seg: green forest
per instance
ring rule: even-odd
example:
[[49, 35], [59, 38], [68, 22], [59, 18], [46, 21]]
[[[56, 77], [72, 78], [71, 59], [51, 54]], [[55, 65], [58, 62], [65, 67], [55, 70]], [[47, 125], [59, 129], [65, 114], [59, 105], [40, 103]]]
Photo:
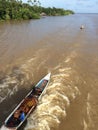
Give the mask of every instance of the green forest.
[[50, 8], [41, 7], [41, 3], [39, 1], [35, 0], [31, 1], [33, 0], [28, 0], [28, 2], [27, 3], [23, 3], [22, 0], [0, 0], [0, 20], [23, 20], [21, 19], [25, 20], [32, 19], [37, 19], [41, 18], [42, 15], [51, 16], [58, 16], [65, 15], [74, 14], [74, 12], [70, 10], [66, 10], [59, 8], [54, 8], [56, 7]]

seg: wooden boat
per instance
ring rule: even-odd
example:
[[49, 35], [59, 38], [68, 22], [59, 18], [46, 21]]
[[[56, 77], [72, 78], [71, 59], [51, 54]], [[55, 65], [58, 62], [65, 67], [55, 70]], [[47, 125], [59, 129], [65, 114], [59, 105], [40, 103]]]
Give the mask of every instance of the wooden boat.
[[38, 101], [42, 95], [45, 90], [46, 86], [47, 87], [50, 80], [51, 73], [48, 74], [37, 83], [37, 84], [27, 95], [14, 110], [7, 118], [5, 121], [3, 126], [2, 129], [7, 130], [17, 130], [23, 123], [27, 118], [31, 112], [33, 112], [38, 103]]

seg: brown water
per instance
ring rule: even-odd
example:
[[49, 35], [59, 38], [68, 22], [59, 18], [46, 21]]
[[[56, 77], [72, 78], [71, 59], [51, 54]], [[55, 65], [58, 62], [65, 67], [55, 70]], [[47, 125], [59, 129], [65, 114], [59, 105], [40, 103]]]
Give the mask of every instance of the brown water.
[[[49, 72], [53, 73], [52, 74], [50, 83], [46, 91], [46, 94], [42, 96], [38, 106], [34, 113], [32, 113], [25, 124], [20, 130], [69, 130], [97, 130], [98, 128], [98, 78], [97, 80], [98, 74], [98, 14], [77, 14], [63, 17], [47, 17], [39, 20], [23, 21], [16, 22], [14, 21], [10, 22], [0, 23], [0, 116], [0, 127], [5, 119], [17, 105], [31, 88], [32, 83], [36, 84], [41, 78]], [[80, 26], [83, 24], [86, 28], [80, 31]]]

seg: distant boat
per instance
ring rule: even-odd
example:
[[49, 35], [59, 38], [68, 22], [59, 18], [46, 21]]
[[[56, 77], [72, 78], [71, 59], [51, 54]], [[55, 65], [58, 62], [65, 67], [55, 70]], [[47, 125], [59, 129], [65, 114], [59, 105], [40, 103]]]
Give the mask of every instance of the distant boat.
[[49, 83], [51, 74], [52, 73], [48, 73], [45, 77], [40, 80], [37, 84], [28, 94], [20, 103], [14, 110], [7, 118], [4, 123], [3, 127], [1, 128], [4, 130], [16, 130], [20, 127], [30, 114], [32, 112], [33, 112], [36, 107], [38, 103], [38, 101], [42, 95]]
[[83, 24], [80, 28], [80, 29], [84, 29], [84, 25]]

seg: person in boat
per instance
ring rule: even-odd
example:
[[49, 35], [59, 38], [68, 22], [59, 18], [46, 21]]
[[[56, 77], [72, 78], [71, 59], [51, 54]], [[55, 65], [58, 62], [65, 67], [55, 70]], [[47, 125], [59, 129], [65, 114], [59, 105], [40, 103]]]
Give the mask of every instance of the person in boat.
[[40, 95], [42, 91], [41, 90], [39, 87], [35, 87], [34, 89], [33, 87], [32, 93], [28, 96], [32, 98], [33, 97], [39, 98], [38, 97], [38, 95]]
[[19, 120], [22, 121], [25, 119], [25, 113], [22, 111], [21, 110]]
[[25, 113], [23, 111], [17, 110], [16, 110], [11, 120], [7, 125], [11, 127], [17, 127], [15, 126], [19, 125], [19, 123], [25, 119]]
[[27, 112], [28, 114], [29, 108], [26, 104], [27, 103], [23, 104], [22, 105], [19, 109], [20, 109], [20, 113], [22, 110], [25, 114], [26, 116]]
[[36, 88], [37, 91], [42, 92], [44, 89], [48, 81], [47, 80], [43, 80], [41, 84], [37, 87]]
[[44, 80], [41, 86], [42, 88], [43, 90], [46, 85], [48, 81], [46, 80]]
[[84, 25], [81, 25], [80, 29], [84, 29]]
[[29, 108], [37, 105], [37, 101], [38, 102], [36, 98], [34, 96], [33, 98], [28, 100], [27, 105]]
[[34, 95], [39, 95], [39, 97], [45, 87], [48, 81], [47, 80], [43, 80], [37, 87], [33, 87], [32, 92], [30, 96], [31, 97]]
[[8, 121], [6, 125], [9, 127], [13, 127], [17, 126], [20, 122], [19, 118], [20, 112], [19, 110], [16, 110], [13, 115]]
[[43, 91], [47, 83], [47, 80], [43, 80], [40, 86], [39, 86], [41, 93]]
[[20, 122], [19, 115], [20, 117], [20, 111], [18, 110], [16, 110], [13, 115], [9, 124], [9, 126], [17, 126]]
[[28, 97], [24, 100], [26, 101], [22, 103], [19, 109], [21, 110], [19, 111], [23, 111], [26, 115], [28, 113], [31, 108], [32, 107], [37, 105], [37, 101], [38, 102], [36, 97], [35, 96], [34, 94], [33, 97]]
[[20, 114], [20, 111], [18, 110], [16, 110], [14, 114], [14, 118], [18, 119]]

